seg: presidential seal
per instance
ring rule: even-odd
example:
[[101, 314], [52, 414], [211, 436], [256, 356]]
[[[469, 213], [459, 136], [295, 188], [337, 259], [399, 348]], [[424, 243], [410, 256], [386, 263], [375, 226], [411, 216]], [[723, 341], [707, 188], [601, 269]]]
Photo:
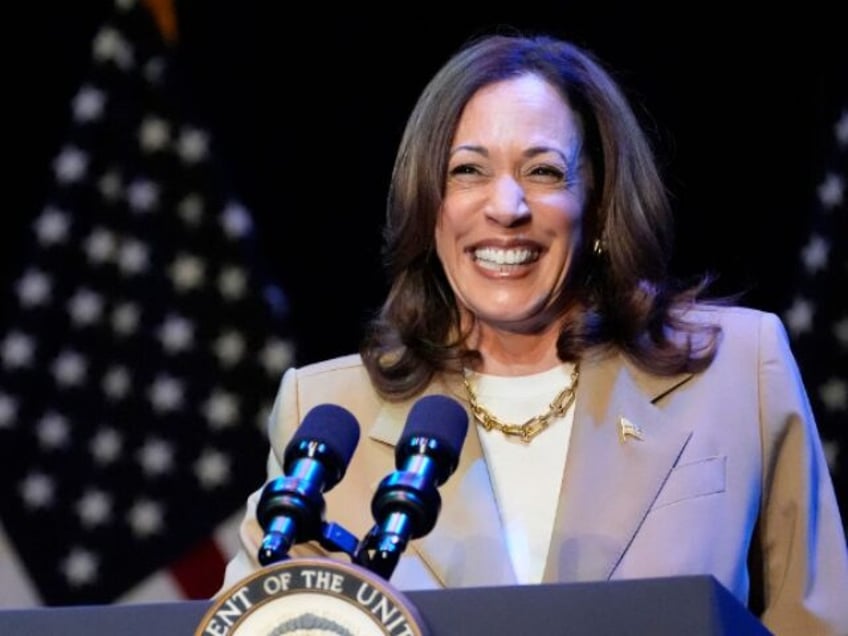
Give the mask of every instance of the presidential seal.
[[268, 566], [233, 585], [207, 610], [195, 632], [195, 636], [427, 636], [426, 625], [415, 608], [407, 598], [382, 578], [360, 566], [322, 558], [285, 560]]

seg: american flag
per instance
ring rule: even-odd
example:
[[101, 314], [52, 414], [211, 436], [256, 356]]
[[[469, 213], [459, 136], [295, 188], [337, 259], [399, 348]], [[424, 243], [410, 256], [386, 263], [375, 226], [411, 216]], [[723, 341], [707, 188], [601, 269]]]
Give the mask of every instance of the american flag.
[[840, 506], [844, 527], [848, 528], [848, 413], [848, 202], [845, 195], [848, 182], [848, 101], [835, 118], [827, 144], [826, 160], [822, 166], [822, 176], [813, 198], [811, 222], [801, 247], [795, 295], [783, 314], [806, 385], [817, 421]]
[[209, 597], [220, 585], [230, 550], [220, 532], [240, 516], [247, 494], [263, 481], [267, 449], [263, 426], [282, 371], [294, 361], [284, 294], [265, 279], [257, 252], [252, 216], [234, 195], [216, 155], [211, 133], [190, 116], [178, 84], [172, 49], [148, 6], [133, 0], [116, 0], [113, 13], [92, 39], [90, 72], [71, 101], [68, 132], [52, 163], [52, 178], [43, 208], [33, 212], [19, 274], [4, 297], [0, 340], [0, 604], [8, 606], [88, 604]]

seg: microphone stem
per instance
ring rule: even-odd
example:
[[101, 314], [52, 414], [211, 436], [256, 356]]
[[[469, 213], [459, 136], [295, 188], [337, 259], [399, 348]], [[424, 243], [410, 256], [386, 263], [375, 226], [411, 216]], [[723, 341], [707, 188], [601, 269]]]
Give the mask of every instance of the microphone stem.
[[288, 516], [278, 516], [272, 520], [263, 539], [259, 552], [259, 560], [262, 565], [268, 565], [286, 559], [289, 551], [294, 541], [296, 534], [296, 528], [294, 520]]
[[411, 522], [409, 516], [403, 513], [394, 512], [389, 514], [382, 524], [380, 536], [370, 563], [370, 569], [388, 581], [408, 543], [407, 539], [412, 533]]

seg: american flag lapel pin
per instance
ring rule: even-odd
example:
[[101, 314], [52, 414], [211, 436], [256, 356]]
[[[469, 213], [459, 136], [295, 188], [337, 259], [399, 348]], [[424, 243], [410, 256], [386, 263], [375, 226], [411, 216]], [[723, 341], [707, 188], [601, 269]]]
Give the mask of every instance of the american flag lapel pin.
[[622, 443], [626, 442], [630, 439], [643, 440], [643, 433], [639, 426], [633, 423], [621, 415], [618, 420], [619, 434], [619, 438]]

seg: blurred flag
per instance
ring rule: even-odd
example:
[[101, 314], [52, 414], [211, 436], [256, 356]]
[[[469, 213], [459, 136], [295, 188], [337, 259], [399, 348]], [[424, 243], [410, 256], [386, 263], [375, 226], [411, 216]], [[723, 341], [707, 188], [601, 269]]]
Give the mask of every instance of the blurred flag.
[[794, 351], [802, 371], [821, 435], [839, 501], [844, 525], [848, 530], [848, 203], [846, 192], [848, 185], [848, 101], [832, 126], [832, 137], [827, 140], [828, 154], [821, 180], [817, 188], [809, 234], [802, 245], [796, 293], [783, 317], [791, 336]]
[[263, 424], [282, 371], [293, 362], [283, 294], [264, 283], [256, 253], [251, 215], [230, 193], [224, 173], [215, 164], [212, 137], [183, 112], [165, 37], [174, 38], [173, 13], [152, 13], [147, 5], [133, 0], [116, 0], [113, 15], [93, 38], [90, 74], [72, 100], [69, 131], [52, 164], [53, 180], [42, 210], [35, 212], [19, 277], [5, 295], [0, 344], [0, 605], [57, 605], [206, 598], [219, 588], [235, 534], [221, 531], [240, 516], [246, 496], [264, 480], [267, 449]]

